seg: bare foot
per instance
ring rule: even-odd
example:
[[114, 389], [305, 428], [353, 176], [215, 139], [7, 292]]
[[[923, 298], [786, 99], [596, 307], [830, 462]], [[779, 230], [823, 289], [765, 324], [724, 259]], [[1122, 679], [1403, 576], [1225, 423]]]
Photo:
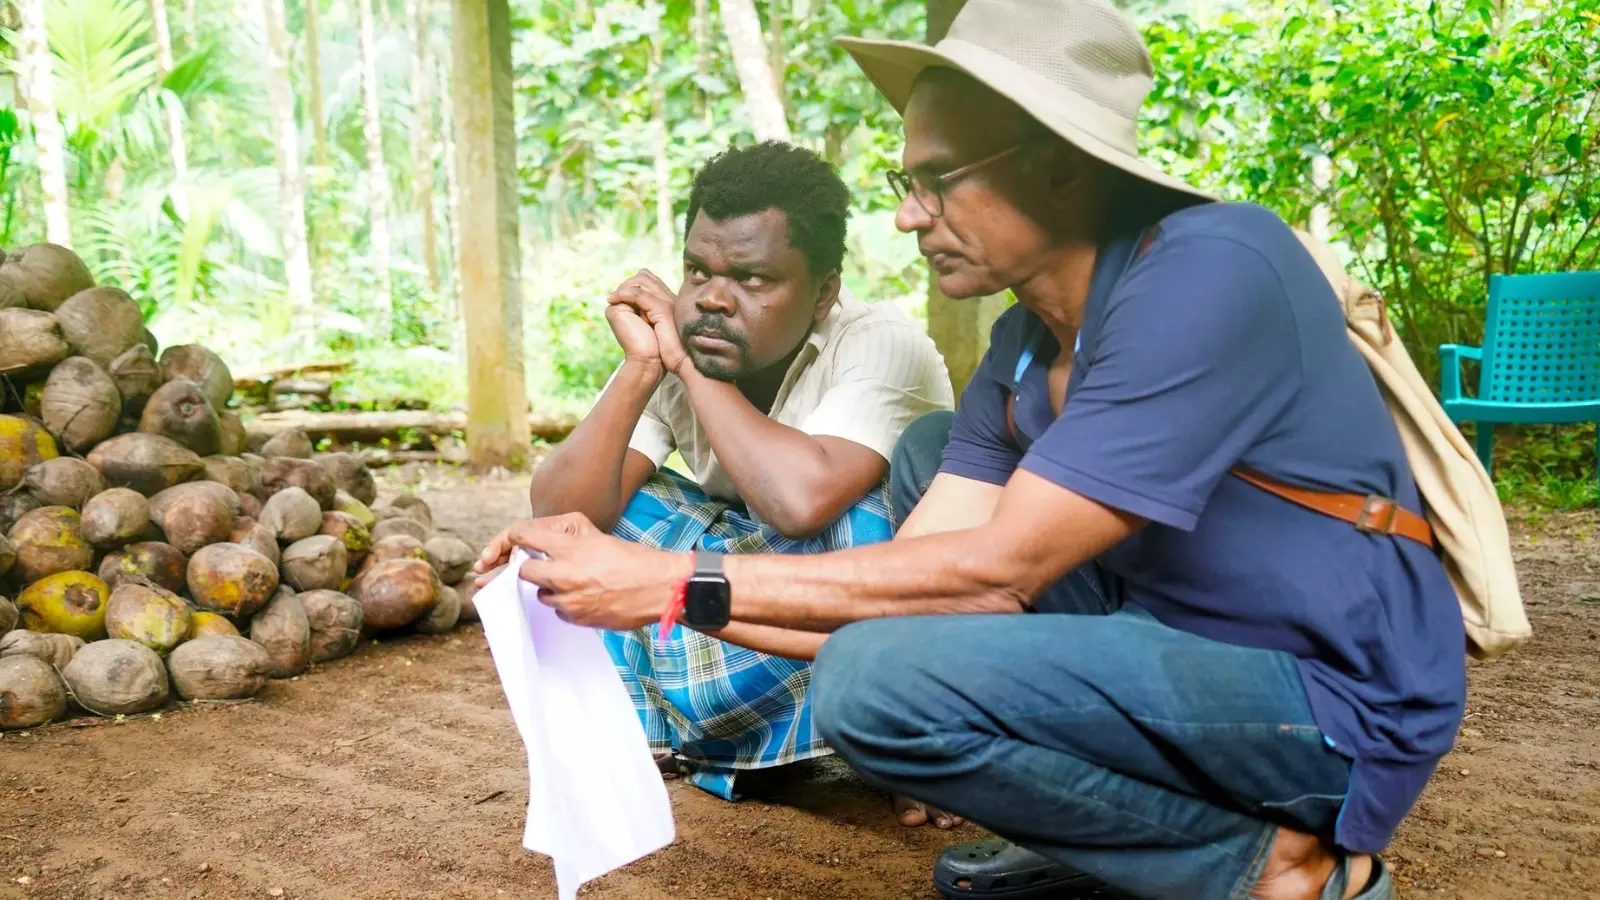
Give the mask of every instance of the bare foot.
[[665, 780], [674, 780], [681, 774], [681, 767], [678, 759], [671, 751], [654, 757], [657, 767]]
[[[1280, 828], [1260, 880], [1250, 895], [1253, 900], [1317, 900], [1336, 868], [1339, 858], [1315, 836], [1285, 828]], [[1373, 870], [1373, 859], [1369, 854], [1352, 857], [1349, 882], [1344, 893], [1345, 900], [1355, 897], [1365, 889]]]
[[909, 827], [919, 827], [931, 821], [938, 829], [949, 829], [962, 824], [963, 820], [959, 817], [904, 796], [893, 797], [894, 807], [902, 825]]

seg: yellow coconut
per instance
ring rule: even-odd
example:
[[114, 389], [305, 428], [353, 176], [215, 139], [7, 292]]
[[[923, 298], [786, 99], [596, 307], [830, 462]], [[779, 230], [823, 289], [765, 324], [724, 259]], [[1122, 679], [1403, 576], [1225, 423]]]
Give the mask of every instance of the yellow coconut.
[[206, 636], [240, 636], [239, 631], [228, 618], [222, 615], [206, 611], [196, 611], [190, 614], [190, 640]]
[[22, 482], [28, 469], [42, 461], [59, 457], [59, 452], [55, 440], [39, 423], [19, 416], [0, 415], [0, 491], [6, 491]]
[[22, 584], [29, 584], [50, 575], [72, 570], [86, 570], [93, 564], [94, 548], [81, 536], [81, 518], [78, 512], [68, 507], [41, 507], [23, 516], [9, 531], [8, 537], [17, 554], [16, 577]]
[[114, 589], [107, 604], [105, 618], [106, 630], [109, 638], [135, 640], [164, 656], [189, 636], [191, 625], [191, 609], [185, 601], [174, 593], [153, 585], [125, 582]]
[[31, 584], [18, 596], [17, 603], [23, 626], [32, 631], [71, 635], [92, 642], [106, 637], [106, 610], [110, 592], [104, 581], [86, 571], [68, 571], [49, 576]]

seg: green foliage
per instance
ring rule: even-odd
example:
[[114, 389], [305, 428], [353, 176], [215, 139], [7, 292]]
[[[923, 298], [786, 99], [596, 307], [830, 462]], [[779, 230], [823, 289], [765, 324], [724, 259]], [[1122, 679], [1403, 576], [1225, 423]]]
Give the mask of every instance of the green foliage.
[[1594, 426], [1523, 426], [1498, 428], [1494, 476], [1503, 502], [1559, 509], [1591, 508], [1600, 506], [1600, 482], [1597, 478], [1596, 432]]
[[[1160, 81], [1147, 135], [1174, 169], [1226, 196], [1260, 202], [1301, 223], [1322, 203], [1357, 272], [1381, 291], [1420, 365], [1432, 372], [1438, 343], [1480, 341], [1488, 276], [1498, 272], [1537, 272], [1593, 268], [1600, 257], [1600, 16], [1586, 0], [1545, 0], [1500, 4], [1479, 0], [1450, 4], [1413, 0], [1346, 0], [1330, 3], [1289, 0], [1201, 21], [1180, 15], [1157, 21], [1146, 28]], [[1312, 159], [1322, 153], [1333, 160], [1326, 185], [1312, 183]]]

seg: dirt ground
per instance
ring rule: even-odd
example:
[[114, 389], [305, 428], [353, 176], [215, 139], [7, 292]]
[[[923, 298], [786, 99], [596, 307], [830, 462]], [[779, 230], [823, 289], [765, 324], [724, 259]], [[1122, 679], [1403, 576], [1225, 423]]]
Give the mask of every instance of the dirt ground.
[[[254, 702], [179, 707], [119, 723], [84, 718], [0, 738], [0, 898], [130, 898], [364, 900], [371, 898], [554, 898], [548, 861], [520, 850], [526, 764], [480, 630], [470, 625], [450, 635], [389, 640], [290, 681], [274, 682]], [[1513, 900], [1600, 897], [1600, 553], [1594, 513], [1516, 521], [1522, 580], [1538, 637], [1526, 650], [1490, 664], [1472, 664], [1470, 708], [1457, 744], [1389, 854], [1407, 897]], [[596, 900], [882, 898], [933, 898], [928, 865], [939, 847], [982, 834], [970, 825], [949, 833], [902, 829], [888, 815], [887, 800], [831, 760], [747, 783], [755, 797], [730, 806], [678, 781], [670, 785], [679, 838], [670, 848], [588, 886], [582, 896]], [[513, 481], [461, 482], [412, 471], [439, 524], [478, 542], [526, 509]]]

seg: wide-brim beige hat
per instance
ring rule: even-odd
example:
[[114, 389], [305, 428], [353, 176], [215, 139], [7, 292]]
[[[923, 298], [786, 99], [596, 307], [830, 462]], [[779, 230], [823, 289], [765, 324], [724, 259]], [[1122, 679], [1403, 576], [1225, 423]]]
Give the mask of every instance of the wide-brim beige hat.
[[1116, 8], [1103, 0], [969, 0], [956, 15], [946, 36], [933, 45], [915, 42], [840, 37], [835, 42], [848, 52], [899, 113], [903, 114], [917, 76], [929, 67], [949, 68], [965, 73], [1022, 108], [1045, 127], [1097, 159], [1164, 188], [1210, 200], [1216, 198], [1164, 172], [1138, 155], [1136, 118], [1154, 83], [1151, 59], [1139, 32]]

